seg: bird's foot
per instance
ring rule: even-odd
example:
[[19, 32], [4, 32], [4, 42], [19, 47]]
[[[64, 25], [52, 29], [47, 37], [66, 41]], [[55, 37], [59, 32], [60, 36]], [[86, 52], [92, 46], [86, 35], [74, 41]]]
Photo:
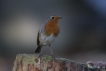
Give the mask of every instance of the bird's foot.
[[54, 60], [55, 58], [55, 56], [53, 55], [51, 55]]
[[43, 54], [38, 54], [38, 58], [40, 58], [42, 55]]

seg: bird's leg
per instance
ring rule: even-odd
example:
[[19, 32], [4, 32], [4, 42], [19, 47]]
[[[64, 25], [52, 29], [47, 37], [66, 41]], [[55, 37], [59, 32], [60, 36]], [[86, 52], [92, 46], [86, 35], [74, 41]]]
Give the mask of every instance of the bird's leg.
[[51, 55], [54, 59], [55, 57], [54, 56], [51, 48], [51, 44], [49, 44], [50, 49], [51, 53]]

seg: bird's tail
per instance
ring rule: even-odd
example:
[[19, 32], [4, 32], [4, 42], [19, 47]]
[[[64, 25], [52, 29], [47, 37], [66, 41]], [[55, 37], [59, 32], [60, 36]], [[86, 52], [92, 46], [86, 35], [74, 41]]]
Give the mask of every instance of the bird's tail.
[[40, 53], [41, 51], [41, 47], [43, 46], [38, 46], [35, 51], [35, 53]]

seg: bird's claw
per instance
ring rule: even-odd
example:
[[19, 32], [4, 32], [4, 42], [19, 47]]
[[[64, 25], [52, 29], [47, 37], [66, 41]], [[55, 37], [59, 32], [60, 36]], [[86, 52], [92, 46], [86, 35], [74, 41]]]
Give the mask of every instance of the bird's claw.
[[51, 55], [54, 60], [55, 58], [55, 56], [53, 55]]
[[38, 58], [40, 58], [42, 55], [43, 54], [38, 54]]

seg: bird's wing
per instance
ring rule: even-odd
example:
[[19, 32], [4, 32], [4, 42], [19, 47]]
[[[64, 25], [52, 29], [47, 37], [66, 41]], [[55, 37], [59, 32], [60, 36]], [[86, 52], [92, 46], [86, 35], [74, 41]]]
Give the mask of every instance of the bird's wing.
[[37, 39], [37, 45], [41, 44], [40, 43], [39, 38], [41, 33], [44, 32], [44, 28], [45, 24], [43, 24], [39, 30], [38, 32]]
[[46, 25], [49, 20], [46, 20], [45, 22], [41, 27], [39, 31], [39, 33], [44, 32], [45, 25]]
[[40, 34], [38, 30], [37, 40], [37, 44], [38, 46], [40, 42], [39, 39], [39, 34]]
[[47, 24], [48, 20], [41, 26], [41, 27], [39, 31], [38, 30], [37, 41], [37, 45], [41, 44], [40, 43], [39, 38], [41, 33], [44, 32], [45, 25]]

